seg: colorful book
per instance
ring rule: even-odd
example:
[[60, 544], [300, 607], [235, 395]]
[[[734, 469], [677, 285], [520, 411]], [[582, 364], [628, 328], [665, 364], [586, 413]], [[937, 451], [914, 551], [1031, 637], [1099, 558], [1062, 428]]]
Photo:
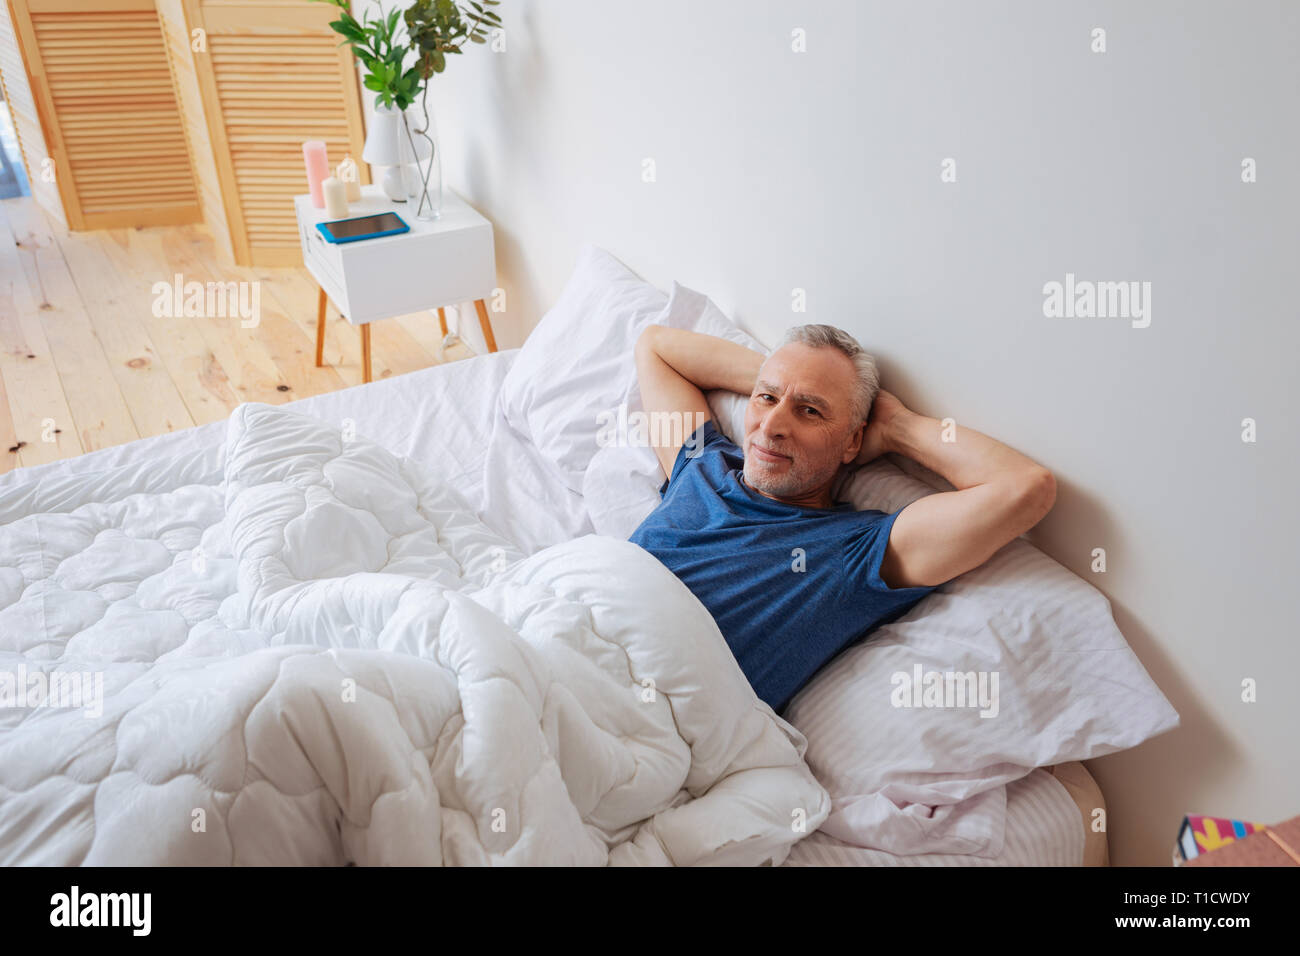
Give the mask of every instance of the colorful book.
[[1188, 815], [1183, 818], [1173, 856], [1174, 865], [1180, 865], [1205, 853], [1242, 839], [1258, 831], [1265, 829], [1265, 825], [1246, 821], [1200, 815]]

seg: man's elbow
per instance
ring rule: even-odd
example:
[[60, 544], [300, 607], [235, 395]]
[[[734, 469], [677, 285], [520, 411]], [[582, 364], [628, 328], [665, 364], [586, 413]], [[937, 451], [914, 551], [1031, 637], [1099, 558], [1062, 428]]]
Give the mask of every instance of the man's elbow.
[[646, 357], [656, 355], [656, 345], [660, 326], [651, 323], [638, 336], [634, 350], [635, 357], [639, 361]]
[[1057, 490], [1054, 476], [1048, 469], [1039, 467], [1033, 470], [1025, 480], [1023, 496], [1023, 507], [1032, 519], [1031, 526], [1036, 524], [1049, 513], [1055, 503]]

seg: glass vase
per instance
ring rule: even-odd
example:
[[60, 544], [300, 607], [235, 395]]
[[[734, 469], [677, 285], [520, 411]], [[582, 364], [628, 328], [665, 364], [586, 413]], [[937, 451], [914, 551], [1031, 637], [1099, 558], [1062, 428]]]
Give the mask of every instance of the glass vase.
[[412, 105], [403, 114], [403, 131], [412, 154], [417, 157], [416, 164], [420, 176], [410, 197], [417, 203], [416, 219], [426, 221], [437, 220], [441, 217], [442, 199], [442, 176], [441, 149], [433, 113], [424, 105]]

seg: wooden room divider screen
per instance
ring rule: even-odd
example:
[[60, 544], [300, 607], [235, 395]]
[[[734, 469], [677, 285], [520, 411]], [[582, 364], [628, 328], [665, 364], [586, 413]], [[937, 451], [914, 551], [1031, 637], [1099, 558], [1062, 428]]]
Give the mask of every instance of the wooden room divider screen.
[[307, 140], [324, 140], [332, 167], [349, 153], [359, 166], [362, 182], [369, 182], [368, 167], [361, 160], [364, 132], [357, 70], [351, 54], [328, 25], [339, 13], [333, 6], [301, 0], [155, 0], [165, 32], [179, 100], [195, 162], [205, 218], [219, 246], [241, 265], [289, 266], [302, 264], [293, 197], [308, 190], [301, 144]]
[[[75, 230], [134, 225], [160, 225], [199, 221], [201, 214], [185, 136], [177, 112], [168, 62], [153, 0], [6, 0], [15, 40], [26, 68], [26, 77], [49, 157], [31, 155], [29, 131], [24, 152], [34, 193], [48, 184], [45, 159], [50, 161], [68, 227]], [[6, 77], [16, 72], [14, 63], [3, 63]]]
[[27, 75], [8, 3], [0, 0], [0, 82], [13, 125], [23, 165], [28, 172], [27, 178], [34, 200], [48, 212], [53, 220], [66, 227], [67, 221], [57, 186], [52, 159], [44, 134], [35, 95]]
[[[44, 189], [47, 209], [55, 187], [41, 171], [52, 164], [65, 223], [73, 230], [205, 221], [223, 258], [245, 266], [294, 266], [302, 264], [293, 197], [308, 190], [301, 145], [305, 140], [324, 140], [332, 166], [350, 154], [358, 165], [362, 182], [369, 183], [369, 168], [361, 159], [365, 136], [357, 70], [351, 54], [327, 24], [339, 14], [331, 5], [300, 0], [0, 0], [9, 16], [0, 19], [0, 43], [11, 30], [18, 55], [0, 53], [0, 66], [8, 78], [25, 66], [25, 84], [14, 83], [13, 110], [34, 194]], [[29, 88], [34, 118], [25, 115], [21, 86]]]

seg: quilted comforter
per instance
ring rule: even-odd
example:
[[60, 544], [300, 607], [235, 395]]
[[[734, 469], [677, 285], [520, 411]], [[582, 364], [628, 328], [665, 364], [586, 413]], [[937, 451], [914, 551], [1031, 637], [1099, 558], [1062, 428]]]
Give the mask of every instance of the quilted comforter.
[[249, 403], [232, 413], [220, 465], [206, 473], [186, 458], [61, 481], [56, 489], [22, 485], [0, 497], [0, 864], [777, 864], [830, 813], [830, 799], [802, 761], [806, 741], [754, 695], [707, 611], [657, 560], [629, 542], [591, 535], [526, 556], [480, 523], [459, 495], [383, 449], [300, 413]]

